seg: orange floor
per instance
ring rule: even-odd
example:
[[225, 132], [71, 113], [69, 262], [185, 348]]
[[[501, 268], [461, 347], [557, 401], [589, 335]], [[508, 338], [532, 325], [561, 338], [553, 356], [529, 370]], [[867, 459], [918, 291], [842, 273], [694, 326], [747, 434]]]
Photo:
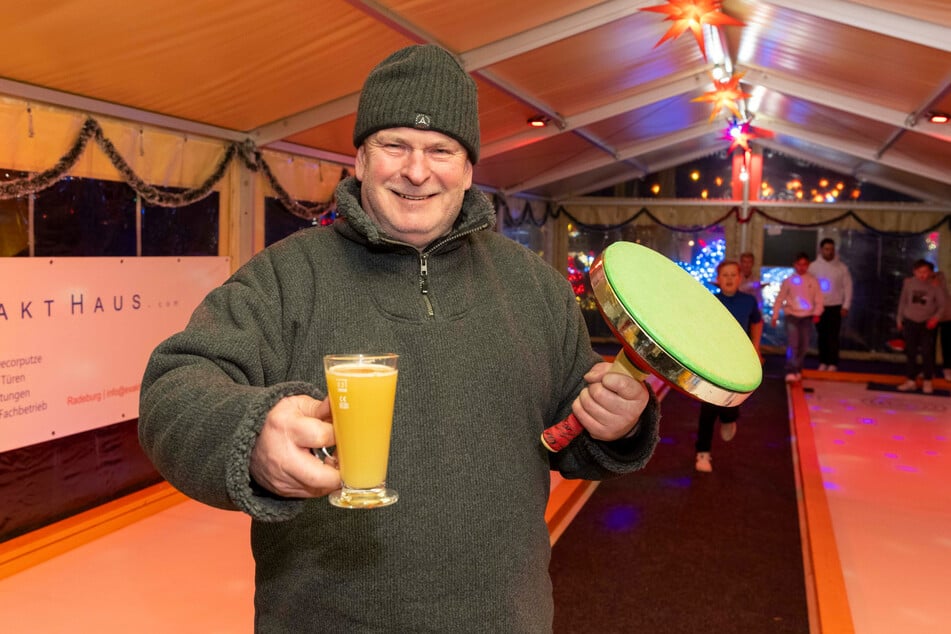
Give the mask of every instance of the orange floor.
[[152, 634], [230, 634], [253, 631], [253, 561], [248, 547], [250, 518], [242, 514], [220, 511], [188, 500], [0, 581], [0, 629], [11, 634], [121, 633]]
[[[820, 575], [839, 577], [854, 632], [865, 634], [912, 632], [919, 634], [947, 632], [951, 614], [951, 498], [951, 398], [868, 390], [864, 382], [820, 380], [816, 373], [808, 373], [798, 397], [809, 415], [795, 433], [798, 450], [814, 451], [813, 458], [799, 457], [804, 493], [822, 499], [822, 512], [804, 513], [804, 531], [820, 548], [823, 539], [836, 556], [817, 563], [807, 576], [818, 588], [827, 587]], [[4, 632], [37, 634], [131, 632], [138, 633], [231, 633], [252, 631], [253, 564], [248, 549], [248, 519], [240, 514], [220, 511], [188, 500], [0, 580], [0, 627]], [[831, 576], [823, 566], [835, 560], [840, 567]]]
[[[867, 382], [804, 380], [803, 385], [822, 483], [854, 629], [861, 634], [893, 634], [897, 632], [933, 634], [951, 632], [951, 469], [951, 397], [869, 389]], [[942, 389], [947, 390], [947, 382], [940, 382]]]

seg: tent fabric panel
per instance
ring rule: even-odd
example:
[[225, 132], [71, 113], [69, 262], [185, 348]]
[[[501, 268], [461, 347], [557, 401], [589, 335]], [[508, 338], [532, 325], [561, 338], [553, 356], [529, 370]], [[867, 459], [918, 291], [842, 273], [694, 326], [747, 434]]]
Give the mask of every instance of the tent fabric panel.
[[654, 45], [666, 29], [647, 21], [650, 14], [636, 14], [533, 50], [491, 66], [492, 72], [539, 97], [563, 115], [570, 116], [634, 95], [647, 83], [678, 72], [703, 60], [692, 35], [667, 42], [661, 50]]
[[885, 11], [891, 12], [925, 21], [941, 24], [951, 28], [951, 5], [945, 0], [906, 0], [899, 3], [892, 0], [850, 0], [856, 4], [863, 5]]
[[503, 189], [514, 186], [543, 175], [569, 161], [601, 159], [607, 155], [593, 147], [578, 136], [569, 134], [549, 138], [505, 153], [482, 160], [476, 165], [474, 175], [477, 183], [500, 183], [499, 187]]
[[511, 0], [485, 0], [478, 2], [461, 2], [447, 11], [446, 0], [392, 0], [385, 3], [391, 11], [404, 17], [427, 33], [438, 35], [439, 43], [458, 53], [468, 51], [559, 19], [599, 4], [603, 0], [561, 0], [554, 2], [547, 0], [521, 0], [516, 3]]
[[204, 0], [188, 3], [144, 2], [120, 3], [108, 0], [52, 3], [46, 11], [38, 10], [34, 2], [10, 6], [4, 20], [17, 25], [0, 40], [0, 76], [79, 95], [95, 95], [98, 99], [236, 130], [249, 130], [313, 106], [315, 92], [326, 101], [358, 91], [363, 77], [381, 58], [410, 41], [342, 1], [294, 2], [294, 11], [280, 11], [268, 0]]
[[883, 106], [907, 112], [913, 111], [933, 93], [934, 86], [943, 82], [951, 63], [951, 54], [903, 40], [764, 4], [752, 9], [747, 16], [737, 16], [748, 21], [738, 44], [735, 59], [739, 72], [747, 65], [770, 69], [829, 90], [857, 96]]

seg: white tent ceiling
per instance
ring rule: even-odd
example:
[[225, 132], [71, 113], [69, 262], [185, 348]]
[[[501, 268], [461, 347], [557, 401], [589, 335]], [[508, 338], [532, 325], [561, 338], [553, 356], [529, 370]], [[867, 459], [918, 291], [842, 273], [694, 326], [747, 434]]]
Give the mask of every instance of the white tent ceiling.
[[[707, 39], [708, 61], [689, 32], [657, 45], [670, 25], [661, 14], [639, 10], [663, 0], [465, 0], [192, 0], [188, 2], [104, 0], [2, 0], [3, 35], [0, 39], [0, 94], [153, 124], [183, 132], [234, 140], [251, 139], [259, 145], [349, 164], [354, 152], [350, 139], [358, 93], [367, 72], [390, 51], [414, 42], [437, 42], [457, 54], [479, 84], [483, 150], [475, 179], [482, 185], [509, 194], [523, 193], [554, 199], [572, 197], [723, 150], [724, 113], [710, 122], [711, 104], [692, 100], [711, 90], [716, 44]], [[929, 111], [951, 112], [951, 0], [723, 0], [723, 12], [746, 23], [717, 29], [727, 61], [742, 78], [756, 126], [774, 137], [753, 143], [941, 205], [951, 205], [951, 124], [941, 127], [924, 119]], [[530, 129], [526, 119], [540, 113], [553, 121], [546, 129]]]

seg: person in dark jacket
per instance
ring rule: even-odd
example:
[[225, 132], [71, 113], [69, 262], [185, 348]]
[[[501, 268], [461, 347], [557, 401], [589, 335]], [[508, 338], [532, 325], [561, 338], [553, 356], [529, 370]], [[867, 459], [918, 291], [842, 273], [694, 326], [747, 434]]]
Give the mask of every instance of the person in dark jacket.
[[[902, 332], [905, 341], [906, 367], [906, 381], [896, 388], [900, 391], [912, 391], [917, 389], [916, 379], [920, 371], [922, 375], [922, 393], [933, 394], [933, 378], [935, 366], [935, 344], [936, 328], [944, 308], [944, 292], [932, 282], [934, 267], [932, 263], [920, 258], [913, 265], [913, 276], [904, 280], [896, 313], [896, 323], [898, 330]], [[921, 363], [917, 362], [920, 353]]]
[[[185, 329], [157, 346], [144, 373], [139, 423], [141, 444], [162, 474], [188, 496], [217, 507], [251, 515], [251, 545], [256, 563], [255, 628], [256, 632], [551, 632], [553, 608], [549, 575], [550, 542], [544, 517], [552, 468], [568, 478], [604, 479], [636, 470], [646, 463], [658, 441], [659, 407], [649, 388], [628, 375], [612, 373], [592, 349], [578, 304], [566, 279], [535, 254], [492, 230], [495, 214], [490, 201], [471, 183], [480, 152], [476, 85], [452, 54], [429, 44], [397, 50], [370, 73], [361, 92], [353, 138], [357, 151], [354, 177], [342, 181], [336, 192], [339, 217], [333, 226], [303, 230], [257, 254], [201, 303]], [[371, 511], [331, 507], [325, 496], [340, 487], [339, 472], [318, 450], [336, 443], [321, 360], [326, 353], [398, 352], [400, 361], [387, 482], [400, 491], [398, 503]], [[539, 433], [574, 412], [586, 430], [559, 454], [546, 451]]]
[[[740, 290], [744, 278], [742, 265], [734, 260], [722, 260], [717, 267], [716, 284], [719, 290], [717, 297], [742, 327], [749, 337], [757, 354], [762, 361], [760, 346], [764, 324], [762, 314], [755, 296]], [[721, 406], [706, 402], [701, 402], [697, 436], [695, 444], [696, 454], [695, 469], [700, 472], [713, 472], [711, 449], [715, 423], [719, 418], [721, 439], [726, 442], [732, 441], [737, 432], [737, 424], [740, 414], [740, 406]]]

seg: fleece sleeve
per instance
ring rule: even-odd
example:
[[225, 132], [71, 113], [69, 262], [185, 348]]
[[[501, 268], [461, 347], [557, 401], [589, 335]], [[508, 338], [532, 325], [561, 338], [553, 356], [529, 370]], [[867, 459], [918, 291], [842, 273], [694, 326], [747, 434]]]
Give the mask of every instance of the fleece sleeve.
[[[600, 441], [593, 438], [585, 431], [562, 450], [549, 456], [550, 467], [566, 478], [580, 478], [598, 480], [624, 474], [642, 468], [651, 456], [659, 440], [658, 430], [660, 417], [659, 402], [651, 390], [649, 403], [639, 419], [635, 434], [630, 438], [609, 442]], [[568, 328], [565, 332], [563, 348], [571, 360], [565, 386], [566, 397], [561, 401], [557, 423], [569, 414], [574, 400], [585, 386], [583, 376], [594, 364], [602, 359], [592, 351], [587, 328], [572, 294], [566, 302]]]
[[139, 426], [140, 444], [161, 474], [174, 486], [194, 499], [219, 508], [245, 511], [257, 519], [268, 521], [285, 519], [297, 513], [302, 502], [269, 496], [252, 485], [249, 472], [250, 454], [268, 411], [284, 396], [304, 393], [322, 399], [316, 387], [305, 382], [285, 381], [287, 358], [277, 280], [263, 257], [210, 293], [195, 311], [185, 329], [160, 344], [149, 359], [142, 385]]

